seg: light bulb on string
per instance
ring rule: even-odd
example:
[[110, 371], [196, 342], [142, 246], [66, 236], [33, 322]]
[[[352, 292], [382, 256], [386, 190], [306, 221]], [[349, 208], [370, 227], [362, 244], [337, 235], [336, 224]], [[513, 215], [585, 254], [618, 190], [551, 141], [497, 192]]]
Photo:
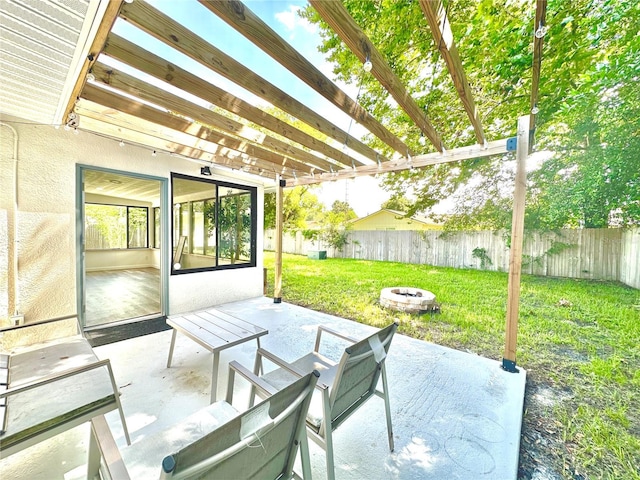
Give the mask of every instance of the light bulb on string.
[[120, 148], [121, 147], [124, 147], [125, 145], [124, 141], [122, 139], [119, 143]]
[[373, 65], [370, 59], [370, 57], [371, 56], [367, 55], [366, 60], [363, 65], [363, 70], [368, 73], [371, 72]]
[[531, 112], [533, 115], [537, 115], [539, 112], [540, 111], [537, 105], [534, 105], [532, 109], [531, 108]]
[[539, 39], [541, 39], [546, 35], [547, 31], [547, 27], [540, 22], [539, 26], [535, 32], [535, 37]]
[[419, 138], [419, 143], [421, 146], [425, 146], [426, 144], [426, 138], [422, 132]]

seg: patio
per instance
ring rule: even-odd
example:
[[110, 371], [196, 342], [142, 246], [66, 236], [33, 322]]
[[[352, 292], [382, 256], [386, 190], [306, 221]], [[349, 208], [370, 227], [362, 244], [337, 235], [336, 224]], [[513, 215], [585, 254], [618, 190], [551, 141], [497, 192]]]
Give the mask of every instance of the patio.
[[[336, 476], [341, 479], [384, 478], [403, 479], [441, 478], [454, 479], [516, 479], [517, 472], [526, 371], [515, 374], [503, 371], [500, 362], [395, 334], [387, 362], [396, 452], [387, 451], [383, 400], [374, 398], [352, 416], [335, 434]], [[165, 331], [95, 348], [99, 358], [110, 358], [121, 393], [121, 398], [133, 444], [176, 423], [208, 404], [210, 395], [211, 354], [188, 338], [178, 335], [171, 369], [165, 368], [172, 332]], [[221, 310], [267, 328], [270, 333], [261, 339], [262, 346], [290, 361], [312, 349], [317, 325], [323, 324], [356, 337], [363, 337], [371, 331], [371, 327], [285, 303], [275, 304], [271, 298], [262, 297], [217, 306]], [[84, 425], [0, 461], [0, 468], [6, 478], [37, 480], [84, 478], [89, 432], [89, 425]], [[249, 342], [221, 352], [221, 363], [224, 367], [232, 359], [249, 367], [253, 365], [255, 343]], [[127, 450], [117, 411], [106, 416], [131, 473], [135, 459]], [[313, 478], [325, 478], [324, 451], [310, 442]], [[249, 386], [238, 380], [233, 404], [240, 409], [245, 409]], [[330, 339], [324, 346], [329, 357], [337, 357], [344, 345]], [[224, 394], [227, 379], [219, 378], [218, 398]]]

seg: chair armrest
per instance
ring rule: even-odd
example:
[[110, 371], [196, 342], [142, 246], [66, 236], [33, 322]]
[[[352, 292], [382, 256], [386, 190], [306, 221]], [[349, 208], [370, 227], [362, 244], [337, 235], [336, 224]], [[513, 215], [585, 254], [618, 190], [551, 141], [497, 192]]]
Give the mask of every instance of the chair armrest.
[[357, 343], [359, 340], [341, 333], [322, 325], [321, 324], [318, 328], [315, 345], [315, 352], [319, 352], [321, 336], [322, 332], [325, 332], [332, 335], [352, 343]]
[[[29, 347], [35, 344], [39, 344], [72, 336], [80, 335], [84, 336], [77, 315], [66, 315], [68, 316], [59, 317], [26, 324], [0, 328], [0, 349], [10, 351], [18, 348]], [[70, 322], [73, 318], [76, 322]], [[58, 322], [61, 325], [53, 325]]]
[[229, 364], [229, 382], [227, 390], [227, 395], [226, 402], [232, 405], [233, 395], [233, 389], [235, 374], [236, 373], [252, 384], [262, 394], [268, 397], [277, 392], [277, 389], [260, 378], [248, 369], [243, 366], [236, 361], [231, 361]]
[[[111, 361], [108, 359], [104, 359], [89, 364], [71, 368], [63, 371], [41, 377], [36, 380], [14, 387], [8, 389], [0, 392], [0, 398], [8, 397], [8, 396], [35, 388], [45, 384], [51, 383], [55, 381], [75, 375], [98, 368], [109, 365]], [[117, 391], [113, 393], [117, 395]]]
[[[100, 458], [104, 460], [103, 464], [106, 470], [108, 478], [114, 480], [131, 480], [125, 464], [105, 418], [104, 415], [98, 415], [91, 420], [92, 443], [90, 445], [90, 462], [93, 456], [91, 449], [97, 447]], [[98, 457], [96, 468], [98, 471], [88, 473], [92, 474], [98, 474], [100, 462]], [[98, 478], [102, 478], [101, 474]]]
[[295, 367], [279, 357], [272, 353], [266, 350], [259, 348], [256, 353], [256, 358], [265, 358], [280, 367], [286, 370], [296, 376], [300, 378], [307, 374], [309, 372], [304, 372]]

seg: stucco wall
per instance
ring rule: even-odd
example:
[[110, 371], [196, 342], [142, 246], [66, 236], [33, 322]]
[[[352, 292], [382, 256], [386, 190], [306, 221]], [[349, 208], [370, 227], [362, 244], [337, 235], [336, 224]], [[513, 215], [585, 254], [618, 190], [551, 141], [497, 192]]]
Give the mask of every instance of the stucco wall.
[[[27, 323], [76, 313], [76, 163], [167, 178], [172, 171], [198, 177], [200, 165], [194, 162], [160, 153], [154, 158], [149, 150], [131, 145], [120, 147], [117, 141], [81, 132], [77, 135], [51, 126], [30, 124], [11, 117], [0, 116], [0, 121], [8, 123], [17, 130], [19, 139], [18, 154], [18, 198], [19, 292], [17, 307]], [[212, 168], [214, 178], [258, 187], [257, 267], [252, 268], [169, 276], [169, 314], [206, 306], [262, 295], [263, 281], [262, 227], [263, 221], [263, 190], [261, 186], [224, 171]], [[2, 143], [0, 169], [0, 238], [12, 239], [11, 230], [13, 195], [13, 157], [7, 146], [10, 130], [2, 126]], [[0, 289], [0, 323], [13, 313], [7, 311], [13, 300], [11, 262], [7, 258], [10, 240], [1, 242]]]

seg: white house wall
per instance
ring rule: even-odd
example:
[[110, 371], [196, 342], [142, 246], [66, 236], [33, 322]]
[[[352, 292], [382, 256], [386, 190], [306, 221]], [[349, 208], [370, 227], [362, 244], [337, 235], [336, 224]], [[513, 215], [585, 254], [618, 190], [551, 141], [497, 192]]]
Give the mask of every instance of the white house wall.
[[[19, 296], [15, 298], [12, 285], [13, 274], [8, 253], [12, 236], [13, 176], [13, 157], [10, 146], [10, 129], [1, 126], [2, 142], [0, 165], [0, 249], [0, 281], [0, 325], [4, 325], [13, 311], [8, 311], [15, 301], [18, 313], [24, 314], [26, 323], [76, 313], [76, 178], [76, 163], [169, 179], [171, 171], [198, 177], [200, 165], [185, 159], [160, 153], [154, 158], [149, 150], [130, 145], [121, 148], [118, 141], [81, 132], [77, 135], [51, 126], [31, 124], [11, 117], [0, 116], [0, 121], [11, 125], [18, 133], [18, 287]], [[263, 281], [263, 233], [263, 189], [260, 185], [236, 178], [232, 174], [213, 168], [213, 178], [258, 187], [257, 267], [169, 276], [169, 314], [262, 295]]]

